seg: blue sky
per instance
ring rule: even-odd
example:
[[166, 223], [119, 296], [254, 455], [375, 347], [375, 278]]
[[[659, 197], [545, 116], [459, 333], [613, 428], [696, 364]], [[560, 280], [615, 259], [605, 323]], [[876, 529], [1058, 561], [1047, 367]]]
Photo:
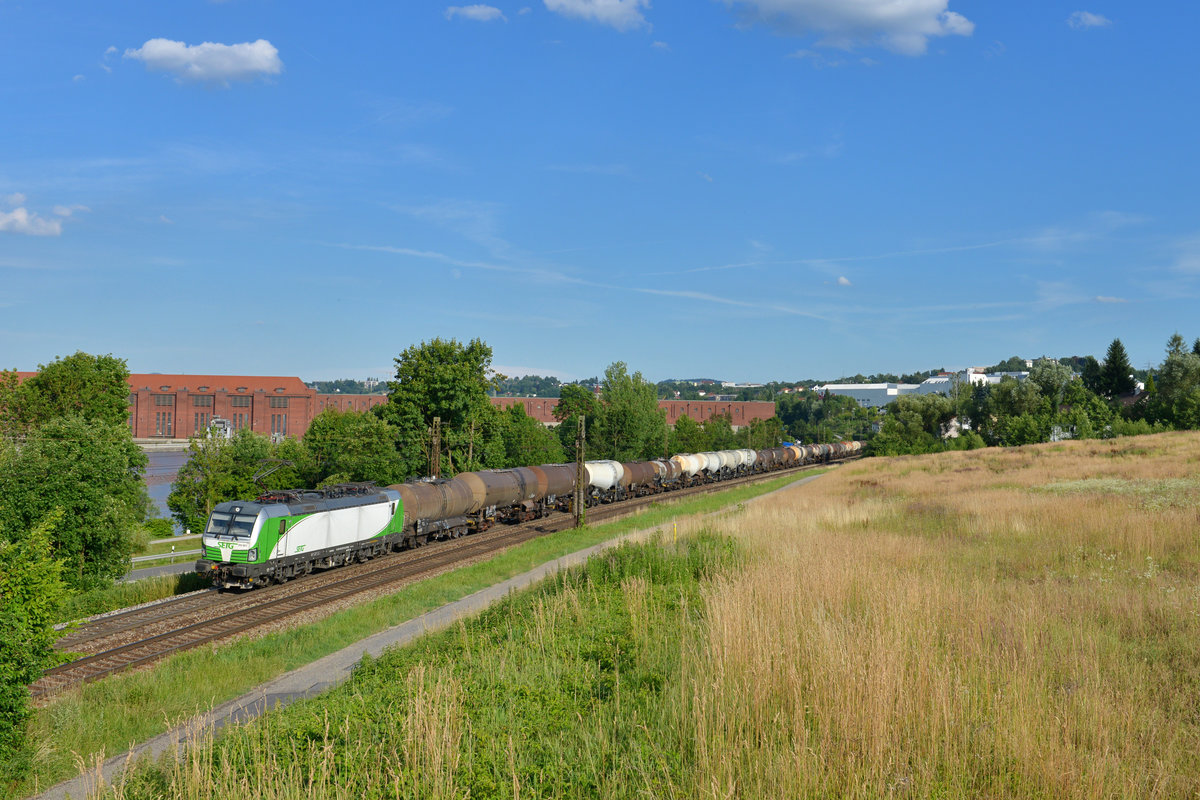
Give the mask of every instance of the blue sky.
[[963, 0], [549, 0], [471, 5], [419, 1], [339, 4], [253, 0], [104, 3], [0, 0], [0, 366], [27, 369], [78, 349], [123, 356], [135, 372], [294, 374], [306, 379], [388, 376], [401, 349], [434, 336], [486, 339], [502, 372], [586, 377], [621, 359], [653, 379], [703, 375], [735, 380], [791, 379], [994, 363], [1010, 355], [1097, 354], [1119, 335], [1138, 366], [1159, 361], [1169, 334], [1200, 335], [1200, 231], [1197, 142], [1200, 6], [1189, 2], [970, 2]]

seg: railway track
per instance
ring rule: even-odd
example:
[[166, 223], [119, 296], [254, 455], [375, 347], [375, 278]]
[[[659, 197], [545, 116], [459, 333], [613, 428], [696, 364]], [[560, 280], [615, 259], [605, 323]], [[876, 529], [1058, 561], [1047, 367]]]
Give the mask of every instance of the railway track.
[[[79, 658], [46, 671], [29, 689], [35, 699], [44, 698], [73, 686], [158, 661], [175, 653], [216, 642], [345, 601], [357, 595], [384, 590], [429, 577], [474, 557], [491, 555], [534, 538], [571, 527], [574, 518], [568, 514], [556, 514], [549, 517], [378, 558], [361, 565], [342, 568], [285, 585], [236, 595], [208, 592], [193, 593], [152, 605], [106, 615], [61, 638], [58, 645], [61, 650], [95, 649]], [[698, 486], [674, 492], [633, 498], [618, 504], [594, 506], [588, 510], [588, 521], [610, 520], [630, 514], [655, 503], [715, 492], [802, 472], [819, 464], [783, 472], [779, 471]], [[104, 643], [131, 631], [165, 626], [164, 630], [131, 641]]]

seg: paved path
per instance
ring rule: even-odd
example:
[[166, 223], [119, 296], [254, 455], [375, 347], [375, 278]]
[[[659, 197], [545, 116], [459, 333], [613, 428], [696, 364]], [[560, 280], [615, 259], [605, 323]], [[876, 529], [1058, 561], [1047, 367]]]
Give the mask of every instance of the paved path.
[[[196, 736], [219, 730], [227, 724], [245, 723], [274, 708], [286, 706], [298, 700], [313, 697], [344, 682], [366, 653], [377, 658], [386, 648], [408, 644], [425, 633], [444, 629], [463, 617], [479, 613], [514, 591], [526, 588], [561, 570], [583, 563], [591, 556], [630, 540], [664, 528], [660, 525], [654, 528], [635, 531], [562, 557], [424, 614], [414, 619], [381, 632], [277, 678], [232, 701], [226, 703], [180, 727], [173, 729], [104, 762], [100, 771], [106, 784], [111, 784], [130, 759], [145, 756], [155, 757]], [[33, 800], [81, 800], [96, 786], [95, 772], [58, 784], [39, 795]], [[814, 480], [819, 474], [798, 479], [780, 489], [742, 502], [746, 504], [757, 502], [776, 493]]]
[[120, 581], [126, 583], [149, 578], [170, 575], [177, 575], [194, 571], [195, 559], [190, 559], [186, 562], [156, 567], [150, 567], [130, 570]]

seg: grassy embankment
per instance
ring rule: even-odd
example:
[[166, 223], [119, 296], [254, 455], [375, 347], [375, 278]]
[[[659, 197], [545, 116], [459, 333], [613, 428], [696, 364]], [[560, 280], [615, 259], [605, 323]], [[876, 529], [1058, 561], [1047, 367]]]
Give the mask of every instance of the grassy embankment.
[[[37, 711], [31, 730], [36, 750], [34, 773], [18, 784], [0, 782], [0, 797], [20, 797], [78, 773], [80, 763], [93, 763], [98, 756], [116, 754], [167, 729], [173, 723], [233, 698], [286, 671], [308, 663], [381, 630], [523, 572], [539, 564], [634, 530], [661, 525], [684, 515], [706, 514], [778, 488], [815, 471], [806, 472], [684, 501], [666, 500], [643, 512], [612, 523], [544, 536], [512, 549], [491, 560], [460, 569], [411, 585], [388, 597], [338, 613], [315, 624], [225, 646], [182, 653], [145, 672], [120, 675], [68, 692]], [[131, 603], [151, 599], [140, 595]]]
[[1195, 797], [1200, 789], [1200, 436], [1191, 433], [870, 461], [848, 466], [820, 481], [725, 517], [690, 521], [682, 539], [624, 548], [445, 632], [384, 655], [340, 689], [236, 730], [179, 761], [144, 767], [115, 796], [258, 798], [387, 796], [972, 797]]

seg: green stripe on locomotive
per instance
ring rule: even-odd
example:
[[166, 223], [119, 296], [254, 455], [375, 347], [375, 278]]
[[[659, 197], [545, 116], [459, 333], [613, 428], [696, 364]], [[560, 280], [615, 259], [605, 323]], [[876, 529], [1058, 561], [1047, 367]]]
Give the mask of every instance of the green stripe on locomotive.
[[[215, 508], [203, 541], [204, 558], [217, 563], [244, 564], [264, 564], [275, 558], [360, 542], [402, 532], [404, 522], [403, 502], [394, 490], [381, 489], [378, 494], [361, 498], [367, 502], [354, 503], [353, 498], [339, 502], [320, 499], [298, 503], [256, 503], [237, 501], [220, 504]], [[320, 518], [355, 509], [364, 510], [389, 504], [394, 506], [381, 526], [364, 536], [360, 531], [347, 532], [344, 527], [348, 521], [344, 519], [319, 532], [327, 533], [323, 541], [288, 546], [298, 527], [303, 531], [306, 521], [319, 524]], [[222, 514], [241, 519], [254, 518], [252, 529], [246, 536], [229, 540], [220, 537], [216, 541], [210, 533], [214, 525], [213, 520]], [[341, 535], [333, 535], [338, 541], [330, 542], [331, 528]], [[301, 512], [294, 506], [308, 506]]]

